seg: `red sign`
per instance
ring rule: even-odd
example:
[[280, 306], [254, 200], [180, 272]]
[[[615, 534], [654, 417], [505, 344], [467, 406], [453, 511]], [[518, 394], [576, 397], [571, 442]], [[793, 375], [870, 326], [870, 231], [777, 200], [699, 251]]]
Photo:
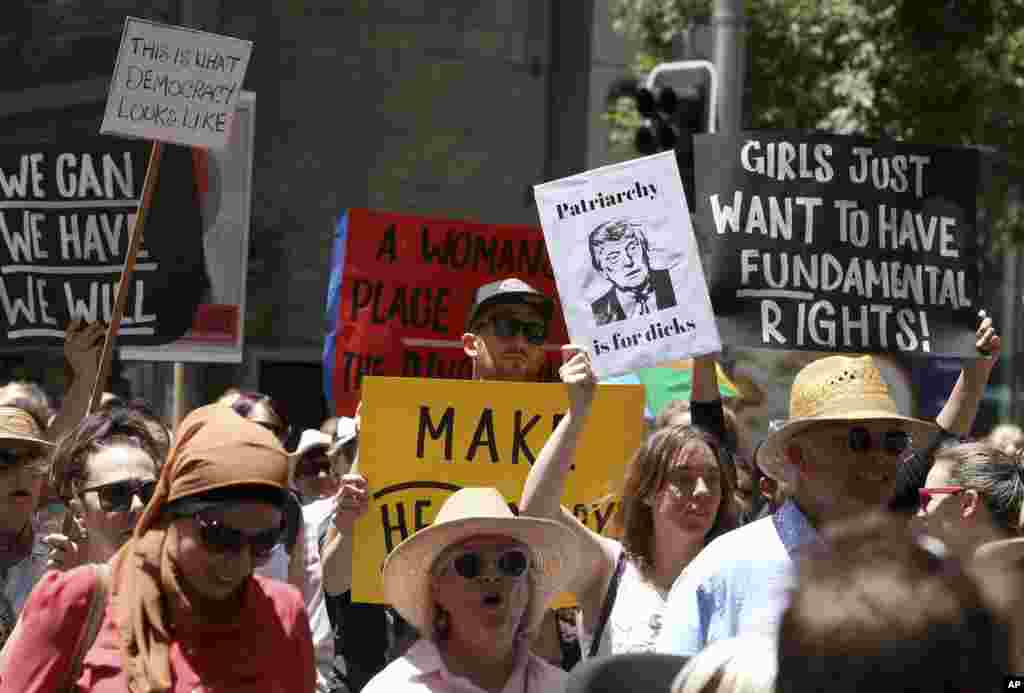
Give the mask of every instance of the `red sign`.
[[[340, 283], [332, 281], [327, 304], [335, 331], [328, 339], [325, 360], [327, 394], [339, 415], [352, 415], [360, 398], [360, 383], [363, 375], [457, 378], [471, 378], [473, 364], [463, 351], [461, 338], [466, 329], [465, 320], [477, 287], [494, 280], [516, 277], [558, 300], [553, 275], [541, 228], [522, 225], [497, 225], [409, 216], [362, 209], [349, 209], [339, 223], [332, 277], [342, 276]], [[548, 365], [544, 379], [556, 381], [560, 346], [568, 341], [562, 313], [558, 305], [548, 335]]]

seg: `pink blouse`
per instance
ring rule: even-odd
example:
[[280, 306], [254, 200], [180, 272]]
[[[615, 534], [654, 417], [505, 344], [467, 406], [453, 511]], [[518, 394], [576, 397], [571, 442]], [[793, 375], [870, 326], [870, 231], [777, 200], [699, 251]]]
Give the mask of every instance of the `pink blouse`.
[[[275, 581], [253, 576], [246, 587], [245, 604], [236, 623], [189, 627], [178, 635], [170, 650], [173, 693], [212, 693], [226, 691], [241, 693], [312, 693], [315, 683], [312, 641], [302, 596], [294, 587]], [[0, 693], [50, 693], [64, 684], [74, 647], [85, 625], [96, 579], [91, 565], [68, 572], [48, 571], [32, 592], [21, 613], [22, 624], [18, 638], [9, 643], [0, 677]], [[95, 642], [86, 654], [78, 680], [72, 690], [96, 693], [128, 693], [127, 681], [123, 675], [119, 635], [110, 601]]]

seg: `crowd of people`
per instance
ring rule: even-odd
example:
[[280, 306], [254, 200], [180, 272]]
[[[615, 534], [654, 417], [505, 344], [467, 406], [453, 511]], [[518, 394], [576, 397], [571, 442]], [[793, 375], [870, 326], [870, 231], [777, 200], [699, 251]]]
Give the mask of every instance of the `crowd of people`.
[[[75, 323], [67, 331], [65, 351], [72, 376], [57, 412], [39, 384], [12, 381], [0, 391], [0, 692], [89, 691], [96, 692], [259, 691], [336, 693], [409, 691], [502, 692], [651, 690], [676, 693], [995, 689], [1009, 673], [1024, 673], [1024, 432], [1007, 424], [973, 438], [975, 417], [1002, 344], [991, 319], [980, 314], [975, 347], [936, 420], [920, 420], [899, 412], [877, 362], [872, 356], [828, 355], [802, 368], [790, 388], [789, 415], [757, 443], [721, 394], [716, 353], [693, 359], [690, 400], [672, 403], [654, 419], [619, 480], [613, 528], [599, 535], [560, 504], [573, 466], [608, 465], [608, 460], [578, 458], [577, 449], [599, 390], [590, 355], [582, 345], [564, 345], [559, 373], [570, 405], [530, 469], [519, 498], [506, 498], [495, 488], [463, 488], [450, 496], [429, 525], [394, 547], [380, 571], [386, 606], [351, 601], [354, 523], [368, 510], [372, 488], [361, 470], [374, 453], [360, 447], [361, 416], [330, 418], [286, 450], [291, 431], [285, 408], [266, 394], [234, 390], [189, 414], [173, 431], [143, 402], [110, 397], [88, 412], [103, 333], [100, 326]], [[480, 286], [465, 321], [463, 348], [477, 380], [538, 381], [555, 301], [517, 278]], [[566, 591], [576, 595], [575, 609], [553, 609], [553, 599]]]

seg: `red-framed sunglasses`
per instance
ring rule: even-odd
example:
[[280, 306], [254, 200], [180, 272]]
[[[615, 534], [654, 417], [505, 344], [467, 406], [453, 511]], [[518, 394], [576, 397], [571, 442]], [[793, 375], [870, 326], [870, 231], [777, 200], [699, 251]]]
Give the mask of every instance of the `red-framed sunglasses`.
[[920, 507], [927, 507], [934, 495], [958, 495], [968, 489], [960, 486], [944, 486], [940, 487], [922, 488], [918, 490]]

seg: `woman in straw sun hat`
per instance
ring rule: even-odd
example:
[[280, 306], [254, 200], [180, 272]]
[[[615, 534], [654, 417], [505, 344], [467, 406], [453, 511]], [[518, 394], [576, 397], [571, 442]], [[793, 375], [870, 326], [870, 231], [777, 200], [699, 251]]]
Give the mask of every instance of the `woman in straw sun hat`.
[[539, 626], [549, 601], [563, 590], [567, 580], [576, 570], [580, 552], [572, 533], [553, 521], [514, 516], [500, 493], [494, 488], [466, 488], [452, 494], [442, 507], [432, 525], [400, 543], [386, 559], [383, 569], [384, 598], [420, 633], [421, 639], [368, 683], [363, 693], [404, 693], [412, 691], [501, 691], [509, 693], [537, 693], [563, 690], [567, 674], [528, 651], [529, 635]]
[[[0, 666], [0, 691], [40, 693], [67, 689], [97, 693], [176, 693], [187, 691], [309, 693], [315, 685], [312, 642], [301, 594], [288, 584], [253, 576], [253, 568], [282, 538], [284, 496], [288, 479], [288, 455], [272, 433], [220, 405], [198, 408], [183, 420], [154, 493], [128, 542], [110, 561], [110, 596], [94, 629], [94, 594], [105, 594], [104, 574], [88, 566], [46, 574], [28, 599]], [[92, 636], [91, 647], [81, 644]]]

